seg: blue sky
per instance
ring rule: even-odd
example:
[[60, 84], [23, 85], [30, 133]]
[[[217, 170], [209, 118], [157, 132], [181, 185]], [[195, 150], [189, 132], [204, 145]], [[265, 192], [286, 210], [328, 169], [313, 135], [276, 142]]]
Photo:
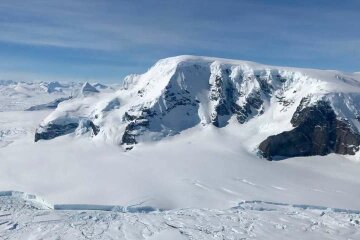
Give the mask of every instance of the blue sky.
[[52, 80], [118, 82], [129, 73], [141, 73], [145, 71], [160, 58], [184, 54], [190, 54], [249, 60], [274, 65], [278, 65], [342, 70], [347, 72], [360, 71], [360, 1], [356, 0], [229, 0], [94, 0], [64, 0], [60, 1], [44, 0], [21, 1], [17, 0], [0, 0], [0, 79], [29, 80]]

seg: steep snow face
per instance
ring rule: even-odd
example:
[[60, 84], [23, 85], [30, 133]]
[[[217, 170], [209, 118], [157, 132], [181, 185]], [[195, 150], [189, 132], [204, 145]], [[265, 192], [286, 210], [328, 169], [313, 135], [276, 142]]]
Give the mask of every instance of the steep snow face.
[[239, 124], [246, 127], [247, 123], [255, 120], [259, 123], [255, 126], [263, 139], [271, 135], [275, 135], [295, 128], [291, 121], [295, 112], [299, 107], [306, 108], [316, 105], [322, 101], [327, 101], [338, 119], [348, 126], [355, 135], [359, 133], [360, 85], [360, 78], [355, 74], [346, 74], [336, 71], [329, 71], [268, 66], [251, 62], [195, 56], [179, 56], [158, 61], [149, 71], [141, 75], [131, 75], [125, 78], [122, 88], [115, 93], [91, 95], [77, 98], [62, 104], [40, 124], [38, 132], [51, 136], [54, 125], [58, 136], [73, 132], [78, 133], [87, 133], [77, 129], [81, 121], [90, 123], [95, 126], [87, 128], [96, 140], [105, 141], [123, 145], [127, 149], [131, 149], [136, 143], [157, 140], [167, 136], [178, 134], [184, 130], [197, 126], [213, 125], [220, 128], [233, 124]]

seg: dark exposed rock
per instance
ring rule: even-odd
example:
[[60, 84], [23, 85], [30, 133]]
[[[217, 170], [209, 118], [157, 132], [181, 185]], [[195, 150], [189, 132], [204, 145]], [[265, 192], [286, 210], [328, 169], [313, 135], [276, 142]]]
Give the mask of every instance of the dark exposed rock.
[[284, 96], [278, 95], [275, 96], [280, 104], [286, 107], [287, 106], [288, 106], [294, 103], [294, 101], [292, 100], [287, 100]]
[[172, 85], [170, 83], [165, 89], [164, 95], [164, 99], [166, 103], [166, 111], [165, 111], [161, 114], [164, 115], [172, 110], [178, 106], [184, 106], [189, 105], [194, 107], [198, 106], [198, 102], [195, 101], [190, 94], [189, 90], [184, 89], [178, 90], [172, 89]]
[[81, 93], [83, 94], [92, 93], [99, 93], [99, 91], [93, 86], [89, 83], [87, 82], [85, 82], [82, 87], [81, 89]]
[[115, 109], [119, 108], [120, 104], [120, 102], [118, 98], [115, 98], [110, 101], [108, 103], [104, 109], [101, 111], [105, 112], [108, 112], [114, 109]]
[[143, 97], [143, 95], [145, 91], [146, 90], [142, 89], [138, 91], [138, 95], [141, 97]]
[[[249, 117], [255, 113], [259, 114], [263, 114], [263, 103], [262, 94], [266, 97], [270, 97], [271, 91], [271, 87], [267, 81], [259, 77], [253, 78], [246, 78], [246, 79], [242, 76], [243, 81], [258, 81], [260, 88], [254, 90], [248, 94], [244, 102], [241, 106], [237, 104], [239, 97], [244, 97], [246, 93], [237, 90], [234, 85], [233, 81], [224, 81], [223, 78], [230, 72], [222, 71], [222, 77], [216, 76], [214, 84], [211, 87], [210, 96], [210, 100], [218, 102], [216, 103], [214, 111], [211, 116], [213, 125], [217, 127], [223, 127], [231, 116], [235, 115], [238, 122], [242, 124], [246, 122]], [[219, 121], [221, 117], [222, 121]]]
[[125, 129], [124, 133], [122, 137], [121, 145], [132, 145], [137, 144], [136, 137], [137, 136], [139, 136], [142, 131], [146, 130], [146, 129], [149, 125], [149, 121], [146, 119], [136, 119], [128, 124]]
[[100, 127], [95, 125], [92, 121], [89, 121], [89, 124], [92, 130], [92, 133], [96, 136], [100, 131]]
[[77, 128], [79, 124], [77, 123], [70, 123], [65, 125], [53, 124], [48, 124], [45, 129], [42, 129], [42, 131], [36, 131], [35, 136], [35, 142], [36, 142], [42, 139], [45, 140], [53, 139], [54, 138], [74, 132], [76, 128]]
[[228, 115], [230, 114], [229, 108], [228, 110], [227, 103], [224, 101], [226, 100], [221, 100], [217, 106], [216, 104], [215, 110], [218, 116], [219, 115], [221, 116]]
[[143, 108], [140, 116], [130, 115], [127, 111], [123, 117], [123, 120], [129, 122], [125, 129], [123, 136], [122, 135], [121, 145], [125, 145], [130, 146], [136, 144], [137, 144], [136, 137], [137, 136], [138, 136], [149, 127], [149, 122], [148, 117], [154, 116], [154, 114], [150, 109], [146, 108]]
[[235, 104], [236, 99], [235, 94], [236, 91], [231, 82], [232, 81], [224, 81], [223, 77], [224, 78], [228, 76], [231, 72], [227, 69], [222, 72], [222, 76], [216, 76], [215, 81], [210, 90], [210, 100], [216, 102], [214, 109], [214, 111], [211, 115], [212, 124], [217, 127], [224, 127], [227, 123], [233, 113], [232, 105]]
[[244, 105], [240, 107], [234, 102], [232, 105], [232, 112], [236, 114], [236, 119], [237, 117], [238, 122], [242, 124], [245, 123], [248, 118], [253, 112], [255, 110], [259, 112], [259, 114], [260, 114], [264, 113], [261, 111], [263, 103], [263, 100], [261, 99], [260, 92], [254, 92], [247, 97]]
[[260, 86], [261, 91], [267, 96], [269, 97], [272, 92], [273, 88], [272, 89], [271, 83], [270, 85], [267, 78], [256, 77], [257, 80]]
[[223, 81], [221, 77], [220, 76], [216, 76], [215, 80], [215, 84], [211, 87], [210, 97], [210, 100], [215, 101], [216, 101], [220, 98], [221, 98], [222, 91], [223, 87]]
[[131, 129], [128, 124], [125, 130], [123, 136], [122, 135], [121, 145], [132, 145], [137, 144], [136, 137], [137, 136], [131, 133]]
[[284, 132], [274, 136], [270, 136], [259, 145], [259, 149], [262, 155], [269, 160], [280, 158], [284, 158], [300, 156], [310, 156], [319, 155], [323, 156], [332, 153], [345, 154], [354, 155], [359, 150], [360, 140], [360, 136], [345, 119], [338, 119], [329, 102], [322, 100], [311, 106], [307, 106], [309, 99], [304, 98], [298, 107], [291, 120], [292, 125], [295, 127], [293, 130]]
[[123, 117], [123, 121], [132, 121], [136, 119], [137, 117], [138, 116], [131, 115], [127, 112], [126, 111]]
[[[49, 140], [57, 137], [60, 136], [72, 133], [78, 128], [80, 124], [73, 122], [75, 123], [61, 124], [49, 124], [45, 127], [40, 127], [40, 130], [38, 129], [35, 134], [35, 142], [39, 141], [40, 140]], [[100, 127], [96, 125], [90, 120], [86, 120], [81, 122], [81, 126], [79, 127], [83, 127], [85, 128], [85, 132], [91, 131], [93, 135], [97, 135], [100, 131]]]
[[24, 111], [36, 111], [49, 109], [53, 109], [57, 108], [57, 106], [62, 102], [70, 99], [73, 97], [65, 97], [63, 98], [59, 98], [54, 100], [54, 101], [44, 104], [36, 105], [29, 108]]

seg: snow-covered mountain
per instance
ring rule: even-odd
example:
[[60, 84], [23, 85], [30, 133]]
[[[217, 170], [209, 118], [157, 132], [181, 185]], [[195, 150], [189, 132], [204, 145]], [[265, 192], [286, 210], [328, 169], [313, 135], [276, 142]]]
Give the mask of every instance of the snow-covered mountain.
[[[79, 87], [79, 92], [70, 99], [60, 103], [55, 110], [31, 111], [0, 112], [0, 189], [30, 192], [43, 197], [52, 203], [69, 204], [90, 204], [132, 206], [149, 206], [160, 209], [199, 208], [227, 209], [237, 206], [240, 202], [256, 200], [291, 204], [312, 205], [350, 209], [360, 209], [360, 203], [354, 200], [360, 195], [359, 164], [355, 161], [348, 161], [349, 155], [331, 154], [321, 157], [306, 157], [290, 158], [285, 161], [265, 161], [256, 156], [260, 144], [270, 136], [295, 129], [291, 122], [299, 123], [298, 117], [291, 121], [301, 102], [301, 97], [295, 97], [295, 103], [285, 104], [275, 97], [283, 83], [273, 79], [269, 94], [261, 94], [263, 112], [252, 106], [251, 112], [242, 124], [237, 117], [241, 115], [228, 110], [233, 116], [219, 115], [217, 123], [212, 113], [220, 113], [214, 108], [218, 102], [209, 98], [215, 94], [209, 82], [211, 74], [204, 71], [205, 79], [198, 69], [190, 67], [193, 63], [204, 65], [204, 69], [209, 69], [214, 63], [228, 61], [228, 66], [245, 64], [253, 68], [264, 69], [269, 67], [246, 62], [212, 59], [182, 57], [160, 61], [154, 70], [142, 75], [128, 77], [119, 91], [81, 91], [83, 85]], [[312, 78], [294, 79], [294, 83], [306, 80], [306, 88], [299, 84], [299, 92], [317, 92], [313, 84], [319, 85], [325, 89], [328, 85], [319, 80], [312, 82]], [[338, 83], [339, 89], [346, 95], [356, 93], [356, 86], [350, 87], [333, 77], [328, 86]], [[123, 143], [124, 130], [133, 128], [128, 134], [136, 139], [136, 144]], [[174, 71], [182, 71], [178, 76], [171, 72], [166, 76], [169, 66], [165, 61], [176, 63]], [[48, 141], [41, 140], [34, 142], [37, 127], [37, 136], [57, 137]], [[58, 133], [52, 121], [52, 132], [48, 129], [51, 117], [58, 125]], [[287, 101], [294, 94], [292, 89], [285, 91]], [[121, 144], [125, 147], [135, 147], [129, 151], [123, 151]], [[184, 71], [186, 62], [193, 71]], [[311, 74], [311, 70], [300, 70], [302, 74]], [[289, 69], [273, 67], [279, 71], [290, 71]], [[172, 87], [158, 88], [160, 83], [167, 87], [170, 83]], [[43, 134], [38, 126], [41, 121], [43, 125]], [[222, 97], [228, 101], [224, 105], [228, 108], [230, 99]], [[157, 71], [162, 65], [165, 72]], [[161, 131], [152, 126], [161, 126]], [[29, 223], [19, 222], [20, 226]], [[143, 107], [149, 105], [150, 111]], [[232, 81], [229, 76], [227, 85]], [[347, 80], [353, 77], [345, 75]], [[67, 132], [71, 134], [59, 136]], [[5, 231], [9, 228], [4, 225]]]
[[249, 141], [248, 146], [249, 152], [259, 149], [259, 153], [269, 159], [298, 156], [323, 155], [334, 153], [353, 155], [358, 152], [360, 143], [360, 78], [355, 74], [345, 74], [338, 71], [330, 71], [268, 66], [252, 62], [204, 57], [190, 56], [180, 56], [160, 60], [143, 75], [131, 75], [125, 78], [122, 88], [115, 93], [86, 95], [68, 101], [60, 106], [41, 123], [34, 140], [49, 139], [70, 133], [83, 134], [87, 132], [96, 139], [123, 145], [125, 149], [131, 149], [136, 143], [151, 141], [178, 134], [187, 129], [198, 126], [220, 128], [236, 125], [242, 125], [243, 132], [238, 134], [246, 134], [246, 129], [251, 121], [256, 123], [257, 142]]

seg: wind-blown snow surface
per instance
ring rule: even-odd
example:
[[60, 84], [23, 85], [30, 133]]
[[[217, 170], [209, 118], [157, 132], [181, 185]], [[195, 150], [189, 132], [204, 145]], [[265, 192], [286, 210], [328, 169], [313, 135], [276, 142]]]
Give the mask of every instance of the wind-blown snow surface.
[[147, 212], [143, 210], [134, 208], [126, 209], [119, 207], [114, 207], [109, 211], [102, 211], [86, 210], [86, 206], [77, 206], [79, 210], [54, 210], [42, 201], [22, 194], [0, 193], [0, 237], [4, 239], [126, 239], [132, 240], [141, 239], [195, 239], [199, 240], [218, 239], [341, 239], [358, 239], [360, 235], [360, 218], [359, 211], [344, 210], [302, 205], [290, 205], [258, 201], [244, 202], [232, 208], [224, 210], [214, 209], [181, 209], [165, 211], [153, 211]]

